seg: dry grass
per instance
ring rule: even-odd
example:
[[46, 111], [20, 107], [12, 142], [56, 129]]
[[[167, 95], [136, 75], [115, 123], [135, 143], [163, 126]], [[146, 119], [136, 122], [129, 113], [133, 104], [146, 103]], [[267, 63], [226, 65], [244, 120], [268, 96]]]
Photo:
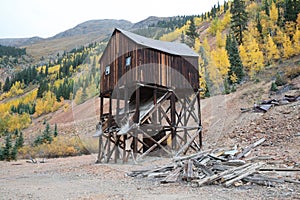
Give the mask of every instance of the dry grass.
[[37, 61], [42, 57], [48, 57], [46, 56], [56, 55], [58, 52], [61, 53], [65, 50], [66, 51], [68, 51], [74, 48], [89, 44], [97, 41], [97, 42], [102, 40], [106, 37], [104, 35], [92, 34], [87, 34], [89, 35], [80, 36], [76, 36], [63, 38], [55, 39], [51, 39], [43, 41], [27, 46], [25, 46], [27, 53], [33, 56], [34, 60]]

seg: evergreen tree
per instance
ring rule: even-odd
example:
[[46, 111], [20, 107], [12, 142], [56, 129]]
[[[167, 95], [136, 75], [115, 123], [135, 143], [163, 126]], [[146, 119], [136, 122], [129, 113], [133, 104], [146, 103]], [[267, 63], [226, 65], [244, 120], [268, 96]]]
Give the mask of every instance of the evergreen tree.
[[227, 13], [225, 12], [229, 9], [229, 5], [228, 2], [227, 2], [224, 0], [224, 13]]
[[258, 31], [262, 37], [262, 28], [263, 30], [261, 23], [261, 21], [259, 13], [257, 15], [257, 20], [256, 18], [257, 23], [257, 27], [256, 25]]
[[1, 146], [0, 147], [0, 161], [3, 161], [4, 159], [3, 150]]
[[293, 21], [295, 22], [297, 18], [297, 15], [300, 11], [300, 7], [299, 3], [300, 4], [299, 0], [286, 0], [285, 5], [285, 11], [284, 15], [285, 21]]
[[17, 160], [18, 147], [16, 141], [15, 144], [13, 147], [12, 151], [11, 152], [11, 156], [10, 156], [12, 160]]
[[11, 139], [11, 135], [8, 133], [7, 133], [5, 141], [5, 146], [3, 152], [3, 156], [6, 161], [10, 161], [11, 159], [11, 153], [10, 153], [12, 146]]
[[10, 89], [12, 85], [10, 81], [10, 79], [8, 76], [5, 81], [5, 83], [3, 87], [3, 91], [6, 92], [8, 92]]
[[43, 143], [51, 143], [53, 139], [52, 136], [50, 127], [49, 123], [47, 123], [44, 131], [42, 136], [43, 140]]
[[241, 44], [243, 40], [243, 31], [247, 29], [247, 21], [248, 21], [245, 2], [244, 0], [233, 0], [232, 5], [231, 3], [231, 8], [230, 10], [232, 15], [231, 20], [231, 28], [236, 38], [238, 43]]
[[42, 80], [40, 84], [38, 89], [37, 96], [39, 98], [43, 97], [44, 92], [48, 91], [49, 90], [48, 83], [46, 80]]
[[24, 143], [23, 133], [21, 131], [16, 141], [17, 148], [19, 148], [23, 147]]
[[268, 0], [264, 0], [264, 4], [263, 7], [267, 16], [270, 16], [270, 9], [269, 6], [270, 8]]
[[0, 92], [2, 89], [2, 82], [0, 80]]
[[[180, 43], [181, 41], [181, 43], [185, 43], [185, 36], [183, 31], [182, 30], [181, 37]], [[203, 15], [202, 14], [202, 16], [203, 16]], [[202, 20], [203, 22], [203, 19]]]
[[199, 35], [196, 31], [196, 27], [194, 22], [194, 18], [193, 20], [192, 18], [188, 29], [186, 32], [187, 37], [188, 35], [189, 40], [188, 44], [190, 47], [194, 47], [195, 41], [196, 38], [200, 36]]
[[55, 122], [54, 131], [54, 137], [57, 137], [58, 133], [58, 131], [57, 124]]
[[231, 85], [233, 82], [231, 77], [234, 75], [235, 75], [237, 79], [236, 82], [239, 83], [240, 83], [243, 78], [245, 74], [244, 75], [243, 65], [240, 56], [237, 42], [233, 34], [228, 34], [226, 40], [226, 49], [227, 51], [230, 64], [228, 75], [229, 80], [228, 80]]
[[[48, 75], [49, 68], [47, 64], [45, 70], [45, 77], [49, 76]], [[49, 65], [50, 65], [50, 64], [49, 63]]]

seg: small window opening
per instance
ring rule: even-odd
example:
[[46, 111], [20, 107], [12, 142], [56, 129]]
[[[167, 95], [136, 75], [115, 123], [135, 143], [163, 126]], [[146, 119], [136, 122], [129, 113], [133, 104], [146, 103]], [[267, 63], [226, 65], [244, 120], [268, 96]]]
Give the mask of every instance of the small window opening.
[[106, 66], [105, 71], [105, 75], [109, 75], [110, 73], [110, 66], [108, 66], [110, 65]]
[[131, 56], [130, 56], [126, 58], [126, 65], [125, 63], [126, 67], [127, 67], [131, 65]]

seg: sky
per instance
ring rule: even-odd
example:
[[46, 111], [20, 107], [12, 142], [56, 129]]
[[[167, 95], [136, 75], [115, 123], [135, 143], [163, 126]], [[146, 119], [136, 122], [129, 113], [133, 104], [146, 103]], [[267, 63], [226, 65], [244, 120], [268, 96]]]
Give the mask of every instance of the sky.
[[[165, 17], [183, 15], [197, 15], [210, 10], [212, 6], [218, 3], [218, 0], [104, 0], [80, 0], [82, 1], [74, 0], [0, 0], [0, 38], [19, 38], [39, 36], [45, 38], [53, 36], [68, 29], [72, 28], [81, 23], [89, 20], [102, 19], [124, 19], [135, 23], [151, 16]], [[219, 1], [221, 5], [224, 1]]]

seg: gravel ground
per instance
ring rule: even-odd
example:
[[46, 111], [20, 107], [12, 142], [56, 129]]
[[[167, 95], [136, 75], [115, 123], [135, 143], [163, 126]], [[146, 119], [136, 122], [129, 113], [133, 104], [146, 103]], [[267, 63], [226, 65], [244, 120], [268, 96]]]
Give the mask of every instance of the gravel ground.
[[274, 187], [269, 187], [253, 185], [247, 185], [236, 187], [225, 188], [221, 186], [213, 185], [197, 188], [182, 183], [166, 184], [161, 184], [156, 180], [141, 178], [132, 178], [125, 175], [128, 170], [143, 169], [160, 166], [171, 161], [165, 158], [156, 158], [150, 157], [142, 163], [138, 164], [95, 164], [95, 155], [82, 156], [65, 158], [49, 159], [44, 163], [39, 163], [35, 164], [26, 162], [26, 160], [22, 160], [14, 162], [0, 162], [0, 166], [1, 170], [0, 175], [0, 188], [1, 194], [0, 199], [197, 199], [201, 198], [208, 199], [288, 199], [299, 198], [300, 194], [300, 190], [298, 186], [294, 184], [281, 184]]

